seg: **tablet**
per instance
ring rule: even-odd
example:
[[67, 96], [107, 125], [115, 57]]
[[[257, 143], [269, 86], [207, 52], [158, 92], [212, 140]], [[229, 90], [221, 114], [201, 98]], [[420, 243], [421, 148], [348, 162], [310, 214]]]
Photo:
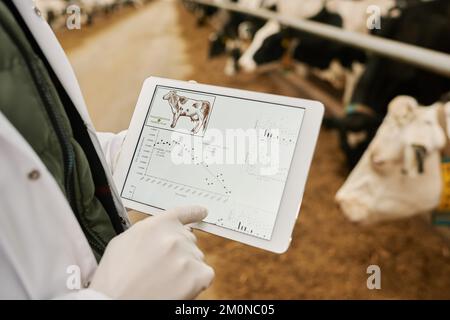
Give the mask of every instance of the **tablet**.
[[162, 214], [168, 208], [194, 204], [206, 207], [209, 213], [206, 219], [192, 227], [220, 236], [273, 252], [280, 253], [287, 251], [298, 214], [324, 111], [323, 105], [316, 101], [160, 78], [150, 77], [144, 82], [118, 161], [114, 177], [125, 207], [149, 214]]

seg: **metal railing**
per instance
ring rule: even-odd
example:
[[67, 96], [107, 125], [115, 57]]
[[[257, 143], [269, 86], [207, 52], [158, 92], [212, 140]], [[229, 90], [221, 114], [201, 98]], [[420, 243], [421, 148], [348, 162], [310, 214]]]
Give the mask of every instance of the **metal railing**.
[[281, 16], [275, 12], [265, 9], [249, 9], [230, 2], [217, 2], [210, 0], [190, 0], [199, 4], [209, 5], [228, 10], [242, 13], [269, 20], [274, 20], [285, 26], [293, 28], [335, 41], [370, 52], [422, 68], [450, 78], [450, 55], [440, 52], [416, 46], [371, 35], [361, 34], [325, 24], [304, 19]]

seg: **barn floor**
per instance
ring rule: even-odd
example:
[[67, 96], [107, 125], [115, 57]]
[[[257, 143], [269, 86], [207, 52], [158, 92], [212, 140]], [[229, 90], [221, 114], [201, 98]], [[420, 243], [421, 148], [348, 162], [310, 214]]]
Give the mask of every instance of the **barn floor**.
[[[203, 293], [199, 298], [212, 299], [374, 299], [450, 299], [450, 246], [420, 217], [368, 227], [353, 225], [340, 213], [333, 200], [333, 196], [344, 180], [343, 158], [338, 148], [337, 137], [333, 132], [322, 130], [308, 181], [300, 216], [294, 231], [292, 245], [286, 254], [280, 255], [273, 254], [212, 235], [198, 232], [199, 244], [206, 254], [207, 260], [216, 269], [216, 277], [212, 287]], [[73, 63], [95, 123], [99, 129], [117, 131], [127, 127], [143, 78], [156, 72], [160, 75], [183, 79], [194, 79], [199, 82], [302, 97], [303, 92], [284, 86], [278, 77], [270, 73], [229, 77], [223, 75], [224, 59], [206, 60], [207, 38], [211, 31], [209, 27], [197, 28], [193, 16], [180, 5], [165, 1], [154, 1], [139, 11], [128, 10], [97, 21], [94, 26], [78, 32], [62, 32], [59, 36]], [[368, 290], [366, 286], [366, 268], [372, 264], [380, 265], [382, 278], [382, 290]], [[97, 54], [99, 45], [109, 50], [104, 59], [109, 59], [108, 68], [102, 69], [83, 57]], [[174, 45], [183, 53], [172, 60], [157, 54], [166, 48], [154, 44]], [[160, 59], [146, 59], [132, 50], [150, 50], [149, 57], [163, 57]], [[138, 28], [146, 21], [150, 30], [157, 24], [159, 32], [151, 32], [147, 29]], [[147, 48], [136, 46], [136, 42], [143, 41], [144, 37], [148, 43]], [[124, 50], [129, 56], [129, 63], [123, 64]], [[183, 70], [179, 73], [174, 72], [174, 62]], [[135, 212], [132, 217], [135, 221], [143, 216]], [[165, 43], [157, 39], [162, 36], [166, 37]], [[118, 50], [123, 52], [119, 55], [110, 53]], [[171, 56], [174, 51], [162, 51]], [[143, 63], [147, 64], [145, 68], [138, 68]], [[142, 79], [135, 75], [139, 71]], [[179, 44], [171, 44], [175, 39]]]

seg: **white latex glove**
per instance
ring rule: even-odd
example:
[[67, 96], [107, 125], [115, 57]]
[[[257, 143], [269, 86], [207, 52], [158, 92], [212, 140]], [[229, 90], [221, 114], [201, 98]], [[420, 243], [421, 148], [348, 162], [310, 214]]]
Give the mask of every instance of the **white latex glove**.
[[124, 299], [192, 299], [209, 286], [214, 276], [214, 270], [204, 262], [204, 255], [196, 245], [196, 237], [186, 225], [203, 220], [207, 215], [206, 209], [196, 206], [175, 208], [159, 215], [142, 220], [123, 233], [116, 237], [109, 243], [91, 282], [90, 288], [113, 298]]

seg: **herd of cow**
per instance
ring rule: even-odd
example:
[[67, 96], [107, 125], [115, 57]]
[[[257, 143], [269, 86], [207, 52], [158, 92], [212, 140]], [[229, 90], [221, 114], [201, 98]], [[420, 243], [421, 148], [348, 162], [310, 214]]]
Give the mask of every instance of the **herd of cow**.
[[[336, 199], [345, 215], [352, 221], [364, 223], [406, 217], [435, 210], [441, 204], [445, 189], [450, 187], [444, 185], [440, 165], [448, 155], [444, 151], [450, 148], [448, 138], [450, 134], [450, 79], [417, 67], [372, 54], [326, 39], [280, 25], [277, 21], [267, 21], [250, 15], [218, 9], [212, 6], [199, 5], [189, 0], [184, 0], [186, 6], [196, 14], [199, 26], [210, 20], [215, 22], [217, 31], [209, 37], [209, 56], [228, 55], [225, 71], [229, 76], [239, 71], [252, 72], [266, 64], [278, 63], [282, 60], [288, 58], [343, 91], [344, 117], [327, 117], [325, 124], [339, 132], [340, 144], [352, 172], [337, 194]], [[354, 32], [370, 34], [450, 54], [450, 1], [444, 0], [229, 0], [249, 9], [261, 8], [275, 11], [285, 17], [307, 19], [330, 25]], [[368, 9], [372, 4], [379, 8], [381, 28], [370, 29], [367, 25]]]
[[109, 13], [116, 10], [121, 7], [130, 5], [135, 6], [141, 6], [146, 0], [34, 0], [37, 6], [40, 10], [43, 16], [48, 22], [48, 23], [54, 27], [58, 27], [65, 24], [65, 19], [68, 14], [67, 10], [71, 5], [75, 5], [80, 8], [81, 19], [83, 24], [91, 24], [93, 21], [95, 16], [100, 13]]

